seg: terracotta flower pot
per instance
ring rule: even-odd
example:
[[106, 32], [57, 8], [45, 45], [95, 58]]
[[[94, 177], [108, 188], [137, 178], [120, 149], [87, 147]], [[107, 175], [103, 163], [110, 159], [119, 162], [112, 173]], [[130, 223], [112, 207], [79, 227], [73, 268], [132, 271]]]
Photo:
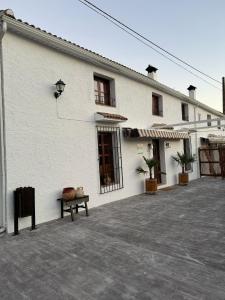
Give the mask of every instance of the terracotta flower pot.
[[185, 186], [188, 185], [189, 180], [189, 176], [188, 173], [179, 173], [179, 185]]
[[83, 187], [77, 187], [76, 190], [76, 197], [79, 197], [77, 198], [82, 197], [84, 196], [84, 191]]
[[63, 191], [62, 195], [63, 199], [67, 200], [71, 200], [75, 198], [76, 194], [76, 190], [72, 187], [66, 187], [68, 188], [64, 188]]
[[145, 182], [146, 193], [153, 194], [155, 194], [157, 191], [157, 179], [146, 179]]

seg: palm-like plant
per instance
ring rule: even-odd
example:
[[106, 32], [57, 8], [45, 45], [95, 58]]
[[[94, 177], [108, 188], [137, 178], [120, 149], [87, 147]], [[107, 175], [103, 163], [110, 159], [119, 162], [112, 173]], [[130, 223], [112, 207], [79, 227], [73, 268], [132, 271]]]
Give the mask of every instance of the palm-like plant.
[[144, 170], [142, 167], [138, 167], [136, 170], [138, 174], [145, 174], [149, 173], [149, 179], [153, 179], [152, 173], [152, 169], [156, 166], [158, 165], [158, 161], [154, 159], [153, 158], [149, 159], [144, 156], [143, 157], [143, 158], [148, 168], [148, 171]]
[[186, 173], [185, 172], [185, 165], [190, 164], [188, 163], [193, 163], [195, 161], [195, 157], [191, 155], [188, 155], [184, 153], [177, 152], [177, 155], [176, 156], [172, 156], [172, 160], [173, 158], [178, 164], [179, 165], [182, 167], [182, 174]]

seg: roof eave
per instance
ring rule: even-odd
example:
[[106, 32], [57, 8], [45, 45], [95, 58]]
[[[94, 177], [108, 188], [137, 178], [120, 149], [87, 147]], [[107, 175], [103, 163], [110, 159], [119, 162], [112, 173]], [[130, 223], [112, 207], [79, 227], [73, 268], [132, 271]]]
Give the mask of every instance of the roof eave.
[[173, 89], [138, 72], [111, 60], [88, 50], [78, 46], [68, 41], [53, 35], [29, 25], [7, 16], [5, 14], [0, 18], [7, 23], [7, 27], [9, 31], [19, 34], [22, 36], [35, 41], [39, 43], [57, 50], [61, 52], [74, 57], [116, 73], [121, 74], [129, 78], [147, 85], [152, 87], [160, 91], [168, 94], [177, 98], [181, 100], [202, 108], [209, 112], [219, 116], [224, 116], [222, 113], [204, 104], [181, 93]]

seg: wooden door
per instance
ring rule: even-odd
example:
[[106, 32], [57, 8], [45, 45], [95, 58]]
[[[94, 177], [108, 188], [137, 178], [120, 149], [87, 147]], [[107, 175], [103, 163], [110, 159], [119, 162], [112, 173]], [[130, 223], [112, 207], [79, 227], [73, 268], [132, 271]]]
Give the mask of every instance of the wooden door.
[[99, 159], [99, 163], [100, 177], [101, 185], [109, 185], [113, 183], [114, 181], [114, 164], [112, 138], [112, 133], [108, 132], [99, 132], [98, 135], [98, 139]]
[[153, 143], [153, 158], [158, 161], [158, 162], [157, 166], [154, 167], [154, 176], [157, 180], [158, 184], [162, 183], [161, 182], [161, 175], [160, 170], [161, 172], [160, 163], [160, 151], [159, 140], [156, 139], [152, 141]]

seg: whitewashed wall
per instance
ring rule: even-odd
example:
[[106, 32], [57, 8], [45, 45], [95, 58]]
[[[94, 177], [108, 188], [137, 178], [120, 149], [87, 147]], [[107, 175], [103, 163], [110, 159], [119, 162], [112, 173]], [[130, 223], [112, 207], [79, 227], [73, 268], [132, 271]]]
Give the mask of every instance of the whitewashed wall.
[[[4, 192], [2, 183], [3, 181], [4, 168], [2, 162], [1, 158], [0, 161], [0, 228], [3, 227], [4, 227], [4, 212], [5, 208], [4, 197]], [[3, 139], [3, 119], [2, 121], [0, 117], [0, 141], [4, 140]], [[1, 70], [0, 73], [0, 99], [2, 99], [2, 85]], [[0, 58], [1, 60], [2, 53], [1, 40], [0, 43]], [[0, 157], [2, 157], [2, 153], [3, 149], [4, 148], [0, 147]], [[1, 113], [1, 108], [0, 110], [0, 115]], [[1, 141], [0, 143], [2, 143]]]
[[[163, 97], [164, 117], [153, 117], [151, 113], [152, 109], [152, 92], [158, 91], [147, 86], [116, 74], [109, 72], [42, 46], [9, 33], [4, 38], [4, 61], [5, 83], [6, 117], [7, 174], [8, 208], [8, 231], [13, 232], [13, 191], [20, 186], [33, 186], [36, 190], [36, 206], [37, 224], [60, 217], [59, 205], [56, 201], [64, 186], [84, 186], [86, 193], [90, 194], [90, 208], [144, 192], [144, 181], [142, 176], [136, 175], [135, 168], [142, 163], [142, 154], [138, 154], [137, 145], [141, 141], [129, 141], [122, 139], [123, 172], [124, 178], [124, 188], [104, 195], [99, 195], [99, 184], [97, 142], [94, 114], [97, 111], [102, 111], [121, 114], [129, 118], [123, 127], [148, 128], [154, 123], [175, 123], [181, 121], [181, 106], [179, 100], [160, 92]], [[113, 108], [95, 105], [93, 73], [95, 72], [108, 76], [115, 79], [117, 107]], [[170, 148], [165, 149], [167, 180], [167, 185], [176, 184], [178, 168], [171, 158], [178, 151], [183, 151], [183, 141], [178, 141], [170, 142]], [[66, 84], [65, 93], [57, 100], [53, 97], [54, 89], [53, 85], [60, 77]], [[143, 141], [143, 154], [148, 156], [148, 141]], [[30, 219], [20, 220], [20, 227], [29, 226]], [[191, 175], [192, 179], [197, 178], [196, 167]], [[193, 119], [193, 108], [190, 108], [190, 114]]]

